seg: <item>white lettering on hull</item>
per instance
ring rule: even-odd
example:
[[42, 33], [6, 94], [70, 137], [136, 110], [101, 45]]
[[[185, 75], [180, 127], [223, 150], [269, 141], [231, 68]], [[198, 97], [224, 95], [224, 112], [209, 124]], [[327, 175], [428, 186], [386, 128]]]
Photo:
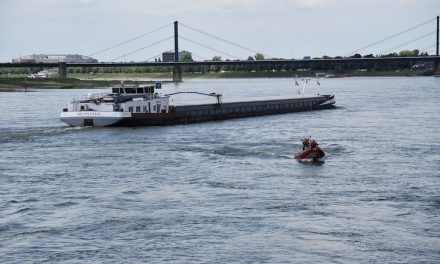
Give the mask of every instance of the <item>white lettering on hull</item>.
[[[79, 112], [61, 112], [60, 119], [64, 122], [72, 126], [83, 126], [89, 122], [93, 124], [93, 126], [108, 126], [113, 124], [123, 119], [123, 118], [127, 118], [131, 117], [131, 113], [123, 112], [92, 112], [83, 111]], [[85, 122], [85, 120], [92, 120], [92, 122], [89, 121]]]
[[102, 114], [99, 112], [77, 112], [77, 115], [80, 116], [99, 116]]

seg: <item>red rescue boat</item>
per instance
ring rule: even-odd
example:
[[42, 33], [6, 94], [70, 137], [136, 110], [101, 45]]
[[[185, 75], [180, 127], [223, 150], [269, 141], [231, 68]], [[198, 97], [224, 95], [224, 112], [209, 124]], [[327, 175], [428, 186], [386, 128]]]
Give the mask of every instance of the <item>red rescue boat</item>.
[[306, 138], [302, 140], [302, 144], [303, 150], [293, 156], [297, 159], [310, 159], [317, 160], [323, 158], [325, 155], [324, 151], [320, 148], [319, 149], [319, 145], [315, 139]]

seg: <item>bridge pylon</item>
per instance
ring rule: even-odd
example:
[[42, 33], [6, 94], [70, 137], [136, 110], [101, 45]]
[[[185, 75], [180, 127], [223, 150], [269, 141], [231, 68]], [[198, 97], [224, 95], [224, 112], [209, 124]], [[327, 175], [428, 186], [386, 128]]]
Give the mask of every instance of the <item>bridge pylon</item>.
[[[178, 33], [178, 21], [175, 21], [174, 24], [174, 62], [179, 62], [179, 56]], [[181, 82], [182, 80], [182, 70], [180, 66], [174, 66], [173, 69], [173, 81], [176, 82]]]
[[58, 69], [59, 78], [62, 79], [66, 79], [67, 75], [67, 71], [66, 62], [59, 62]]
[[181, 82], [182, 80], [182, 70], [180, 66], [174, 66], [173, 69], [173, 82]]
[[[437, 22], [436, 39], [436, 56], [439, 56], [439, 24], [440, 24], [439, 19], [440, 18], [438, 15], [437, 17]], [[440, 64], [440, 60], [438, 59], [437, 58], [434, 62], [434, 72], [438, 74], [440, 73], [440, 68], [439, 70]]]

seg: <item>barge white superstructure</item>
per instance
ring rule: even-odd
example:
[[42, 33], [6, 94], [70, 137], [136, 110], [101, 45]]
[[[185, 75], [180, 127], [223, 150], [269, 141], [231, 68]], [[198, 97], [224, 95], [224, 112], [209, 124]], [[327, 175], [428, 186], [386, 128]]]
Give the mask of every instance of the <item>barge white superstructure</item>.
[[168, 113], [169, 109], [169, 96], [163, 96], [154, 92], [155, 85], [122, 85], [112, 87], [112, 93], [94, 94], [89, 94], [85, 99], [75, 99], [65, 108], [61, 114], [60, 119], [64, 122], [72, 126], [111, 126], [122, 120], [132, 118], [134, 113], [147, 113], [151, 114]]

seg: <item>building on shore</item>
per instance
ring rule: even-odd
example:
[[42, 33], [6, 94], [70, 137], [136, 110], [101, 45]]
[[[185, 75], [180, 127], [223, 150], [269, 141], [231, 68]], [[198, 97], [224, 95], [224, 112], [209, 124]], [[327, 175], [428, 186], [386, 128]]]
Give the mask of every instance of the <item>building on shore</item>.
[[[162, 62], [174, 62], [174, 51], [167, 51], [162, 53]], [[191, 57], [193, 55], [190, 52], [186, 51], [180, 51], [182, 52], [178, 52], [178, 57], [180, 62], [182, 58], [189, 56]]]
[[96, 59], [92, 58], [88, 56], [76, 54], [34, 54], [32, 55], [28, 55], [17, 58], [12, 59], [13, 64], [14, 63], [56, 63], [60, 62], [73, 63], [96, 63], [99, 61]]

